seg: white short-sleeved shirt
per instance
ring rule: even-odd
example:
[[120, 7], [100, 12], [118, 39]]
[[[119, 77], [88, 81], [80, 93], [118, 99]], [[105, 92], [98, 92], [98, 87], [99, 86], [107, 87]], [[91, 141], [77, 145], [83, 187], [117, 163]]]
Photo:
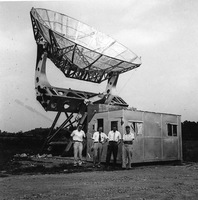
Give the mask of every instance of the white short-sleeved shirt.
[[123, 134], [123, 141], [130, 141], [134, 140], [135, 136], [134, 138], [134, 133], [130, 132], [129, 134], [125, 134], [127, 133]]
[[[97, 131], [98, 132], [94, 132], [92, 139], [95, 141], [93, 142], [98, 142], [99, 140], [99, 132]], [[102, 132], [101, 133], [101, 142], [103, 143], [105, 139], [107, 139], [108, 138], [106, 134]]]
[[121, 135], [119, 131], [115, 131], [114, 133], [114, 131], [110, 131], [108, 134], [108, 137], [109, 141], [114, 141], [118, 142], [121, 138]]
[[83, 141], [83, 137], [85, 137], [85, 134], [83, 130], [79, 131], [77, 129], [73, 131], [71, 135], [71, 138], [72, 136], [74, 141], [78, 141], [82, 142]]

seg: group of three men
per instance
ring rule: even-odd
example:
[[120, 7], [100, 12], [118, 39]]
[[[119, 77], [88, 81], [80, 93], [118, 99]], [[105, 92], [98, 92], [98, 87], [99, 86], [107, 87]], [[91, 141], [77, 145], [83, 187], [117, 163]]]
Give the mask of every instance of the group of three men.
[[[96, 163], [98, 160], [97, 167], [100, 167], [102, 153], [103, 149], [103, 145], [107, 142], [108, 142], [107, 152], [106, 159], [106, 165], [109, 166], [111, 157], [112, 152], [113, 154], [113, 166], [115, 167], [117, 159], [118, 150], [118, 146], [122, 141], [122, 168], [124, 169], [128, 168], [129, 169], [131, 168], [132, 156], [132, 146], [134, 138], [134, 133], [130, 132], [130, 127], [128, 126], [125, 127], [125, 132], [122, 138], [120, 133], [117, 129], [115, 125], [112, 130], [107, 135], [103, 132], [102, 131], [102, 127], [99, 127], [98, 131], [94, 132], [92, 139], [93, 139], [93, 167], [96, 167]], [[77, 164], [81, 166], [82, 162], [83, 138], [85, 138], [85, 134], [83, 130], [82, 129], [82, 125], [79, 125], [77, 129], [73, 131], [71, 135], [73, 138], [74, 144], [73, 149], [74, 147], [74, 166], [77, 166]]]

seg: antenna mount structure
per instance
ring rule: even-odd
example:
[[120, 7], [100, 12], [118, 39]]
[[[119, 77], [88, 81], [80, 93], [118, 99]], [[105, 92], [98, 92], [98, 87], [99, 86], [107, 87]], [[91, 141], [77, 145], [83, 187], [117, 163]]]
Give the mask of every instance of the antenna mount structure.
[[[52, 125], [47, 139], [44, 145], [48, 144], [59, 131], [64, 128], [68, 130], [76, 124], [86, 124], [87, 108], [88, 104], [107, 104], [128, 107], [128, 104], [120, 97], [113, 94], [113, 90], [116, 86], [119, 75], [128, 71], [135, 69], [141, 65], [141, 60], [137, 55], [121, 44], [112, 38], [77, 20], [66, 15], [46, 9], [36, 8], [32, 8], [30, 12], [34, 37], [37, 44], [37, 58], [35, 72], [35, 83], [36, 97], [42, 106], [47, 111], [52, 111], [57, 112], [57, 114]], [[102, 93], [99, 94], [85, 91], [79, 91], [70, 89], [54, 87], [48, 82], [46, 74], [46, 62], [49, 58], [54, 64], [65, 76], [65, 77], [99, 84], [104, 81], [107, 80], [106, 90]], [[62, 112], [65, 113], [66, 119], [54, 134], [52, 134], [54, 128]]]

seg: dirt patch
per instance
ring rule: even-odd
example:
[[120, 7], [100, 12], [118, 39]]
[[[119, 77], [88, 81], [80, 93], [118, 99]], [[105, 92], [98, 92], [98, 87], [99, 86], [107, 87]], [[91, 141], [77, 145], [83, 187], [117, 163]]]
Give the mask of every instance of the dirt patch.
[[[48, 155], [44, 156], [40, 156], [42, 157], [36, 156], [17, 157], [13, 157], [7, 164], [2, 167], [1, 166], [0, 177], [7, 177], [13, 175], [21, 175], [28, 174], [26, 175], [47, 174], [68, 173], [82, 172], [95, 171], [109, 170], [113, 170], [112, 166], [111, 165], [109, 169], [106, 168], [104, 164], [102, 164], [100, 168], [92, 168], [93, 164], [90, 162], [86, 162], [85, 157], [83, 160], [83, 165], [81, 166], [74, 167], [73, 164], [73, 158], [71, 157], [49, 156]], [[121, 166], [119, 165], [115, 168], [121, 170]]]
[[185, 163], [177, 165], [171, 163], [167, 164], [137, 165], [133, 165], [132, 170], [121, 170], [121, 166], [118, 165], [116, 169], [111, 168], [107, 170], [103, 164], [101, 168], [92, 168], [92, 163], [84, 162], [82, 167], [73, 168], [73, 159], [71, 158], [54, 157], [48, 158], [40, 158], [36, 157], [30, 158], [13, 158], [7, 166], [7, 168], [1, 171], [0, 186], [0, 199], [8, 200], [9, 199], [44, 199], [48, 200], [61, 199], [110, 199], [135, 199], [139, 200], [148, 199], [197, 199], [198, 195], [198, 163]]

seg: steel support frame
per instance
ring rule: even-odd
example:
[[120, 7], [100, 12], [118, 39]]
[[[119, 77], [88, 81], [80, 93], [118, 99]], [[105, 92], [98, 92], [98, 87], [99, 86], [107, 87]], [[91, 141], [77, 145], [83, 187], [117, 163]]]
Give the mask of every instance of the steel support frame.
[[[103, 98], [106, 99], [105, 103], [110, 104], [115, 96], [112, 95], [112, 91], [115, 87], [118, 79], [118, 74], [113, 74], [112, 72], [105, 70], [91, 71], [91, 66], [103, 56], [99, 56], [93, 63], [89, 63], [78, 48], [78, 45], [72, 45], [68, 47], [61, 49], [57, 42], [53, 32], [49, 29], [50, 43], [46, 41], [40, 33], [39, 23], [34, 18], [31, 13], [32, 24], [34, 36], [37, 43], [38, 48], [37, 53], [37, 57], [35, 83], [35, 88], [37, 92], [37, 97], [43, 98], [46, 91], [47, 87], [52, 87], [47, 80], [45, 72], [46, 59], [48, 58], [52, 60], [57, 67], [64, 73], [66, 77], [92, 82], [99, 83], [103, 81], [108, 79], [107, 87], [105, 92], [101, 94], [94, 96], [92, 103], [97, 101], [100, 102]], [[72, 127], [74, 123], [80, 123], [84, 124], [87, 116], [86, 112], [78, 113], [82, 115], [80, 119], [76, 119], [72, 122], [71, 120], [75, 114], [71, 112], [69, 116], [67, 112], [65, 112], [66, 118], [65, 120], [55, 132], [53, 133], [54, 128], [57, 122], [60, 117], [62, 111], [57, 111], [57, 114], [51, 126], [48, 136], [43, 145], [40, 151], [41, 154], [45, 148], [53, 139], [57, 135], [61, 129], [65, 128]], [[80, 68], [73, 63], [75, 56], [76, 53], [82, 59], [86, 66], [87, 66], [85, 70]], [[73, 51], [72, 60], [69, 59], [66, 54], [70, 51]], [[93, 98], [89, 97], [84, 100], [90, 100]], [[131, 69], [129, 69], [122, 69], [127, 71]], [[39, 78], [39, 82], [38, 82], [36, 78]], [[83, 100], [84, 97], [81, 96]], [[123, 103], [119, 101], [118, 103]], [[132, 66], [135, 68], [136, 66]]]
[[110, 78], [109, 77], [107, 84], [105, 93], [106, 97], [105, 104], [110, 104], [110, 103], [114, 97], [114, 96], [113, 94], [116, 87], [119, 75], [120, 74], [115, 73], [114, 75], [113, 72]]
[[74, 116], [74, 113], [69, 113], [65, 112], [66, 119], [64, 120], [57, 130], [53, 133], [54, 128], [57, 123], [58, 119], [59, 119], [62, 112], [60, 111], [59, 111], [56, 116], [53, 122], [48, 135], [41, 149], [40, 150], [40, 154], [42, 154], [45, 149], [45, 147], [49, 145], [50, 143], [54, 138], [61, 130], [65, 128], [66, 130], [67, 128], [67, 132], [68, 130], [69, 132], [68, 127], [72, 127], [73, 129], [73, 124], [75, 123], [79, 124], [82, 122], [77, 119], [74, 119], [74, 121], [71, 121]]

